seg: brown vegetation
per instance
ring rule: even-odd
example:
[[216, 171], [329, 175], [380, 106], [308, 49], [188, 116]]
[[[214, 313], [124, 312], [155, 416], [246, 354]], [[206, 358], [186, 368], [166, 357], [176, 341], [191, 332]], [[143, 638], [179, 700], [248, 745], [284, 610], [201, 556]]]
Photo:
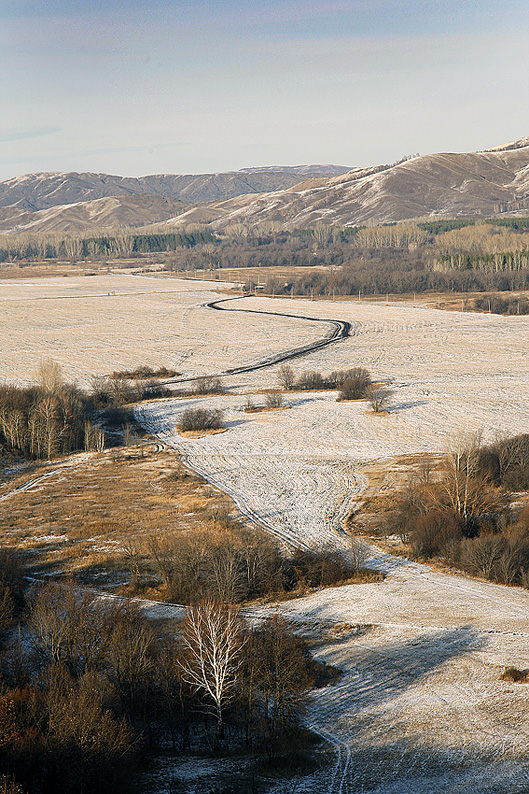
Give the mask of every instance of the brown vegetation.
[[178, 424], [178, 428], [181, 433], [186, 433], [196, 431], [206, 431], [219, 430], [224, 428], [222, 411], [218, 410], [201, 408], [191, 408], [184, 411], [181, 415]]
[[411, 556], [417, 559], [441, 559], [473, 575], [507, 584], [529, 585], [529, 512], [527, 507], [516, 511], [511, 508], [508, 492], [499, 486], [507, 482], [524, 483], [529, 460], [524, 437], [503, 440], [487, 447], [481, 447], [478, 436], [467, 439], [459, 439], [445, 458], [441, 468], [434, 477], [427, 471], [410, 483], [386, 515], [384, 532], [399, 535]]
[[93, 377], [91, 393], [87, 393], [63, 381], [60, 366], [52, 359], [45, 359], [40, 362], [37, 374], [37, 385], [25, 388], [13, 386], [0, 385], [0, 445], [33, 458], [50, 460], [58, 456], [81, 450], [102, 450], [105, 446], [105, 435], [109, 434], [114, 442], [127, 440], [135, 422], [131, 408], [125, 408], [128, 403], [167, 395], [167, 390], [155, 381], [130, 380], [118, 373], [111, 377]]
[[341, 383], [337, 401], [342, 401], [364, 399], [367, 395], [372, 382], [370, 374], [365, 368], [353, 368], [342, 375], [340, 378]]
[[204, 376], [196, 379], [193, 388], [191, 389], [191, 393], [197, 395], [203, 395], [224, 394], [225, 392], [222, 382], [219, 377], [211, 376]]
[[516, 683], [527, 683], [528, 679], [528, 671], [522, 671], [514, 667], [510, 666], [506, 667], [504, 671], [500, 677], [501, 680]]

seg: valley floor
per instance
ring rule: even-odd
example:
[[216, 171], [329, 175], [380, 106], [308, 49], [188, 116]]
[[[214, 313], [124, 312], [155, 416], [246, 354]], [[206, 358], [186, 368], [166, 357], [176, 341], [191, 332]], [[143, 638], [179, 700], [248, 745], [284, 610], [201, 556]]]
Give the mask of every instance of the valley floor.
[[[260, 389], [276, 385], [276, 367], [224, 379], [230, 393], [222, 396], [158, 401], [138, 407], [138, 419], [153, 433], [181, 452], [186, 463], [234, 498], [241, 511], [289, 544], [307, 546], [347, 543], [342, 521], [365, 487], [364, 463], [407, 453], [443, 452], [457, 435], [480, 430], [486, 440], [527, 431], [529, 385], [526, 358], [529, 347], [529, 318], [453, 313], [413, 306], [246, 298], [242, 307], [350, 321], [352, 337], [291, 362], [297, 373], [310, 368], [325, 372], [353, 366], [366, 366], [378, 381], [388, 381], [394, 393], [388, 416], [373, 416], [364, 402], [335, 403], [335, 392], [287, 394], [288, 409], [254, 414], [244, 413], [246, 391], [258, 402]], [[306, 721], [334, 747], [334, 768], [299, 781], [296, 793], [315, 794], [469, 792], [525, 793], [529, 788], [529, 687], [498, 680], [505, 665], [529, 669], [529, 593], [432, 570], [369, 547], [370, 565], [387, 573], [384, 582], [327, 589], [270, 608], [281, 610], [311, 637], [318, 657], [344, 670], [342, 680], [314, 693]], [[107, 340], [109, 370], [134, 357], [119, 351], [125, 334], [130, 332], [136, 363], [147, 363], [162, 349], [165, 355], [153, 363], [177, 366], [187, 376], [220, 372], [324, 334], [326, 327], [286, 318], [212, 311], [203, 305], [213, 295], [191, 284], [172, 280], [172, 295], [146, 298], [152, 317], [141, 314], [135, 332], [128, 314], [121, 327], [120, 313], [143, 305], [139, 294], [152, 280], [127, 276], [128, 282], [113, 281], [116, 291], [138, 293], [107, 305], [104, 296], [89, 299], [105, 304], [102, 327], [109, 330], [112, 311], [116, 334]], [[199, 439], [183, 438], [176, 433], [177, 416], [191, 404], [224, 409], [229, 431]], [[68, 348], [68, 336], [47, 324], [43, 307], [40, 321], [45, 328], [31, 344], [34, 351], [46, 336], [54, 343], [39, 350], [55, 357], [59, 340]], [[16, 350], [1, 377], [29, 378], [21, 368], [22, 351]], [[79, 374], [89, 373], [94, 361], [79, 348], [73, 363]], [[188, 344], [189, 355], [166, 359], [167, 350]], [[156, 313], [155, 306], [171, 301], [171, 316]], [[92, 279], [91, 289], [104, 291], [109, 284]], [[11, 296], [23, 306], [23, 292]], [[29, 285], [32, 299], [38, 286]], [[98, 334], [96, 319], [90, 334]], [[156, 347], [164, 330], [163, 347]], [[193, 331], [185, 343], [186, 327]]]

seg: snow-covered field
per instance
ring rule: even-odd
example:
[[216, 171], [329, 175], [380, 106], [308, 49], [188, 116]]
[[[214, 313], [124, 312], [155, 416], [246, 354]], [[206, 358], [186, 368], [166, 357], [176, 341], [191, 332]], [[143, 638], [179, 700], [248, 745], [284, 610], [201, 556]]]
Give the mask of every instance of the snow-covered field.
[[[250, 298], [238, 302], [243, 309], [289, 312], [351, 321], [353, 336], [291, 362], [295, 370], [316, 369], [324, 372], [358, 365], [367, 367], [376, 379], [388, 382], [394, 393], [389, 415], [372, 415], [366, 402], [337, 403], [335, 392], [290, 393], [284, 397], [289, 409], [267, 413], [245, 414], [245, 398], [236, 393], [276, 385], [277, 366], [226, 379], [227, 384], [236, 384], [230, 396], [204, 398], [196, 401], [165, 401], [141, 406], [138, 414], [154, 433], [182, 451], [190, 465], [231, 495], [249, 516], [258, 519], [276, 534], [301, 545], [330, 542], [351, 499], [357, 497], [366, 482], [357, 470], [364, 463], [403, 454], [445, 451], [460, 435], [481, 431], [486, 442], [498, 436], [526, 432], [529, 427], [529, 373], [526, 359], [529, 346], [529, 319], [445, 312], [399, 305], [317, 302]], [[194, 405], [223, 410], [230, 430], [226, 433], [194, 440], [181, 438], [175, 431], [179, 413]], [[242, 312], [238, 315], [241, 326], [254, 315]], [[263, 314], [262, 323], [274, 319]], [[285, 339], [285, 348], [290, 347], [291, 337]]]
[[[402, 794], [440, 792], [527, 792], [529, 786], [529, 688], [498, 680], [505, 665], [529, 668], [529, 593], [445, 574], [374, 551], [370, 564], [387, 572], [385, 582], [325, 590], [279, 607], [320, 642], [319, 657], [345, 671], [341, 681], [315, 693], [306, 720], [336, 748], [332, 774], [308, 778], [295, 790], [303, 792]], [[351, 320], [355, 333], [352, 337], [294, 363], [296, 370], [313, 368], [325, 371], [353, 365], [367, 366], [378, 379], [391, 381], [394, 392], [392, 412], [383, 418], [367, 413], [365, 403], [336, 403], [333, 393], [288, 394], [289, 409], [261, 414], [244, 414], [244, 398], [234, 395], [201, 399], [200, 404], [224, 410], [229, 432], [200, 439], [183, 439], [174, 431], [178, 415], [191, 401], [170, 401], [142, 406], [142, 419], [167, 442], [180, 449], [191, 466], [232, 495], [242, 510], [277, 534], [301, 545], [342, 540], [337, 532], [349, 500], [357, 497], [363, 486], [358, 464], [403, 453], [443, 451], [457, 433], [482, 430], [484, 437], [528, 431], [529, 380], [525, 360], [529, 339], [528, 319], [445, 313], [423, 308], [282, 301], [283, 310]], [[239, 385], [273, 386], [274, 373], [266, 370], [239, 377]], [[268, 309], [271, 301], [251, 298], [244, 307]]]
[[[288, 409], [260, 414], [244, 414], [245, 392], [275, 385], [277, 367], [226, 378], [230, 394], [197, 400], [166, 400], [140, 406], [139, 417], [165, 441], [180, 449], [190, 465], [233, 496], [242, 510], [277, 535], [300, 545], [341, 542], [340, 523], [351, 499], [357, 498], [365, 484], [358, 472], [359, 464], [404, 453], [443, 450], [457, 433], [481, 429], [485, 438], [528, 431], [529, 375], [527, 368], [529, 318], [442, 312], [420, 307], [349, 302], [334, 303], [250, 298], [240, 301], [243, 308], [350, 320], [353, 336], [293, 362], [294, 369], [330, 370], [358, 365], [368, 367], [376, 379], [390, 381], [394, 394], [389, 416], [372, 416], [364, 403], [335, 403], [333, 393], [296, 393], [287, 396]], [[306, 720], [336, 748], [333, 771], [304, 780], [295, 791], [313, 794], [472, 792], [520, 793], [529, 791], [529, 687], [499, 681], [504, 664], [529, 669], [529, 593], [441, 573], [374, 551], [371, 563], [389, 574], [382, 583], [333, 588], [282, 604], [278, 607], [319, 640], [318, 656], [345, 671], [340, 681], [315, 693]], [[41, 355], [53, 355], [78, 377], [152, 361], [196, 374], [222, 371], [322, 336], [327, 326], [271, 316], [215, 312], [204, 307], [214, 286], [128, 276], [112, 276], [65, 282], [80, 299], [60, 299], [63, 280], [13, 286], [12, 293], [0, 284], [1, 377], [27, 379]], [[227, 433], [186, 440], [174, 431], [179, 412], [197, 403], [226, 410]], [[112, 288], [127, 295], [105, 295]], [[89, 299], [88, 287], [101, 293]]]
[[51, 356], [62, 365], [66, 379], [86, 385], [91, 375], [131, 369], [143, 364], [171, 367], [187, 376], [206, 374], [237, 364], [254, 361], [263, 355], [282, 351], [287, 337], [290, 346], [322, 337], [327, 330], [327, 325], [269, 316], [265, 324], [259, 315], [246, 315], [242, 324], [238, 314], [207, 309], [202, 304], [225, 296], [213, 291], [220, 286], [214, 282], [197, 282], [137, 275], [110, 274], [99, 276], [0, 281], [0, 381], [32, 382], [42, 357]]

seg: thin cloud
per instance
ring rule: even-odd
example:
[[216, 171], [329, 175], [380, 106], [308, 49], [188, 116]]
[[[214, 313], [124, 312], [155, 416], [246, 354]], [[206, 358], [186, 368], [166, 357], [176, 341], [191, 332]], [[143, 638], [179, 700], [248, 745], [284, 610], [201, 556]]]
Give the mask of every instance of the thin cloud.
[[53, 127], [42, 127], [44, 128], [31, 129], [0, 133], [0, 142], [9, 142], [30, 139], [38, 138], [53, 134], [61, 131], [61, 128]]

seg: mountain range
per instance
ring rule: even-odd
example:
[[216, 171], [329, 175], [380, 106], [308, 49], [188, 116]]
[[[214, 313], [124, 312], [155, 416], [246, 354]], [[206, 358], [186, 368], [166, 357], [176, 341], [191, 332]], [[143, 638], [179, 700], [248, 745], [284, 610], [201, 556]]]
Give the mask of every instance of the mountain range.
[[529, 208], [529, 136], [484, 151], [465, 153], [442, 153], [406, 158], [394, 164], [350, 169], [342, 166], [324, 165], [249, 168], [236, 172], [195, 175], [155, 175], [136, 178], [103, 174], [51, 172], [28, 174], [0, 182], [0, 232], [72, 233], [105, 228], [151, 226], [168, 230], [190, 223], [208, 223], [219, 231], [231, 224], [273, 221], [288, 229], [309, 227], [321, 222], [340, 225], [392, 222], [421, 217], [489, 217], [504, 213], [511, 214], [526, 213]]

